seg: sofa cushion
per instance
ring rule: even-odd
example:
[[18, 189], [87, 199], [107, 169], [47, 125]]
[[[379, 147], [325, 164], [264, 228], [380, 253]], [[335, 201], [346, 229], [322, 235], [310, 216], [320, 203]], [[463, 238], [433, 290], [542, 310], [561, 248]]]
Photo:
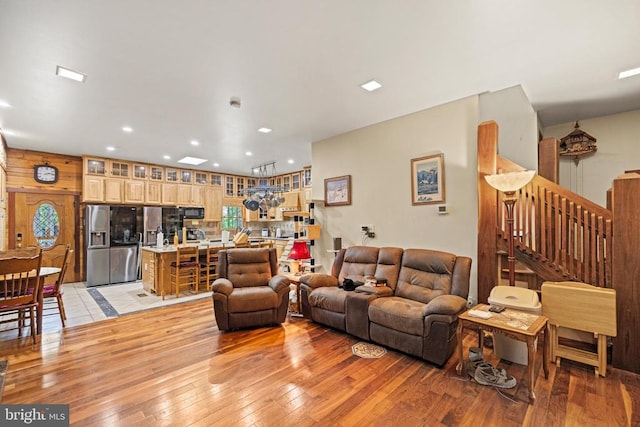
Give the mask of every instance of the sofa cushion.
[[228, 313], [252, 312], [276, 308], [279, 304], [277, 293], [267, 286], [262, 286], [258, 287], [254, 287], [234, 288], [230, 295], [228, 297]]
[[346, 249], [338, 278], [341, 285], [346, 277], [355, 281], [364, 282], [364, 276], [375, 276], [378, 258], [379, 248], [375, 247], [354, 246]]
[[420, 302], [426, 304], [438, 296], [451, 293], [451, 279], [456, 256], [449, 253], [437, 251], [421, 249], [406, 249], [402, 258], [402, 265], [400, 269], [395, 295], [401, 297]]
[[388, 328], [412, 335], [423, 336], [424, 332], [424, 318], [425, 304], [412, 300], [399, 297], [385, 297], [383, 298], [378, 298], [370, 302], [368, 313], [370, 321]]
[[387, 279], [387, 286], [393, 290], [396, 288], [400, 266], [403, 254], [403, 248], [387, 247], [381, 247], [379, 251], [376, 269], [374, 276], [378, 280], [383, 279]]
[[348, 292], [336, 287], [322, 287], [313, 290], [309, 295], [308, 299], [311, 306], [338, 313], [345, 313], [345, 302]]

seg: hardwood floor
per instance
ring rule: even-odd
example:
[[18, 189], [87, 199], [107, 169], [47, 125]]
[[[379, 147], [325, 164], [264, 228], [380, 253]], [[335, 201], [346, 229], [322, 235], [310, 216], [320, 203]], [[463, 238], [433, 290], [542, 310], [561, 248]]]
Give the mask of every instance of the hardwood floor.
[[[606, 378], [596, 379], [589, 367], [564, 361], [560, 369], [550, 365], [550, 378], [545, 380], [538, 362], [535, 405], [527, 405], [526, 368], [520, 365], [501, 363], [518, 381], [517, 388], [502, 392], [514, 399], [510, 401], [492, 388], [479, 385], [455, 374], [455, 355], [442, 369], [392, 350], [379, 359], [363, 359], [352, 354], [351, 347], [358, 339], [300, 318], [291, 318], [281, 327], [263, 328], [222, 333], [216, 327], [211, 302], [207, 299], [119, 317], [43, 335], [40, 343], [32, 347], [28, 338], [0, 340], [0, 358], [10, 359], [2, 403], [69, 403], [71, 424], [79, 426], [213, 426], [333, 426], [378, 425], [383, 426], [492, 425], [507, 426], [640, 425], [640, 376], [611, 368]], [[473, 333], [465, 337], [466, 347], [475, 344]], [[485, 353], [491, 363], [497, 362], [490, 353]]]

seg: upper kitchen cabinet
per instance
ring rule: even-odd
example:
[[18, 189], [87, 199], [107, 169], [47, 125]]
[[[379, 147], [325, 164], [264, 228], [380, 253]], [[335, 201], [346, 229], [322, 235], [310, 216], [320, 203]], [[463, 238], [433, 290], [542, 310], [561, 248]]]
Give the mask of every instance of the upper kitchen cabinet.
[[215, 187], [208, 186], [203, 188], [203, 205], [205, 213], [204, 221], [216, 221], [218, 222], [222, 220], [222, 190], [221, 186]]
[[177, 187], [177, 206], [191, 206], [202, 207], [203, 203], [203, 187], [194, 185], [178, 184]]
[[209, 183], [210, 181], [210, 185], [218, 187], [222, 187], [222, 175], [220, 174], [211, 173], [209, 176], [210, 178]]
[[302, 173], [303, 175], [303, 187], [305, 188], [309, 188], [312, 186], [311, 171], [311, 167], [309, 166], [304, 168]]
[[236, 193], [235, 192], [235, 180], [233, 176], [228, 175], [224, 177], [225, 179], [225, 190], [224, 195], [227, 197], [234, 197]]
[[298, 172], [297, 173], [293, 173], [291, 176], [291, 191], [299, 191], [301, 188], [301, 174], [302, 173]]
[[83, 181], [82, 202], [105, 202], [104, 182], [107, 172], [107, 160], [105, 159], [90, 157], [83, 157]]
[[142, 204], [146, 202], [145, 195], [145, 181], [128, 180], [125, 181], [124, 194], [124, 203], [131, 203]]
[[130, 178], [131, 169], [129, 163], [117, 160], [110, 160], [109, 163], [110, 166], [109, 171], [109, 176], [121, 178]]
[[135, 164], [134, 162], [133, 167], [133, 175], [132, 177], [137, 180], [147, 180], [149, 176], [149, 170], [150, 170], [149, 166], [140, 164]]

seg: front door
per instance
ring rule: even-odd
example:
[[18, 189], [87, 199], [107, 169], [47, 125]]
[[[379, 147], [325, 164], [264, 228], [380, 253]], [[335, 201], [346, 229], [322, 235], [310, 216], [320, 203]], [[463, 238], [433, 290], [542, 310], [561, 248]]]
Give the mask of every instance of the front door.
[[74, 282], [82, 280], [79, 262], [79, 224], [75, 224], [78, 217], [77, 196], [66, 194], [23, 192], [15, 192], [10, 197], [9, 210], [9, 247], [14, 248], [39, 247], [43, 249], [43, 266], [51, 265], [51, 258], [49, 254], [52, 249], [69, 244], [73, 251], [69, 257], [69, 262], [64, 282]]

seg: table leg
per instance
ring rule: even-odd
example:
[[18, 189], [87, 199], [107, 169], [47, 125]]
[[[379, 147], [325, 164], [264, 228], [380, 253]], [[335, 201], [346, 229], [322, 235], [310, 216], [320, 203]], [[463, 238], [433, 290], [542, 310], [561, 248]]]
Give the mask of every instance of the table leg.
[[549, 375], [548, 363], [549, 359], [550, 343], [550, 329], [547, 323], [544, 334], [543, 357], [543, 368], [545, 379], [548, 379]]
[[458, 319], [458, 323], [456, 331], [457, 344], [458, 358], [458, 363], [456, 367], [456, 371], [458, 375], [462, 375], [463, 365], [463, 341], [462, 337], [463, 327], [463, 321]]
[[535, 336], [531, 337], [527, 337], [527, 341], [528, 359], [528, 387], [530, 403], [533, 403], [535, 400], [534, 385], [535, 358], [536, 354], [535, 349], [535, 341], [536, 337]]

